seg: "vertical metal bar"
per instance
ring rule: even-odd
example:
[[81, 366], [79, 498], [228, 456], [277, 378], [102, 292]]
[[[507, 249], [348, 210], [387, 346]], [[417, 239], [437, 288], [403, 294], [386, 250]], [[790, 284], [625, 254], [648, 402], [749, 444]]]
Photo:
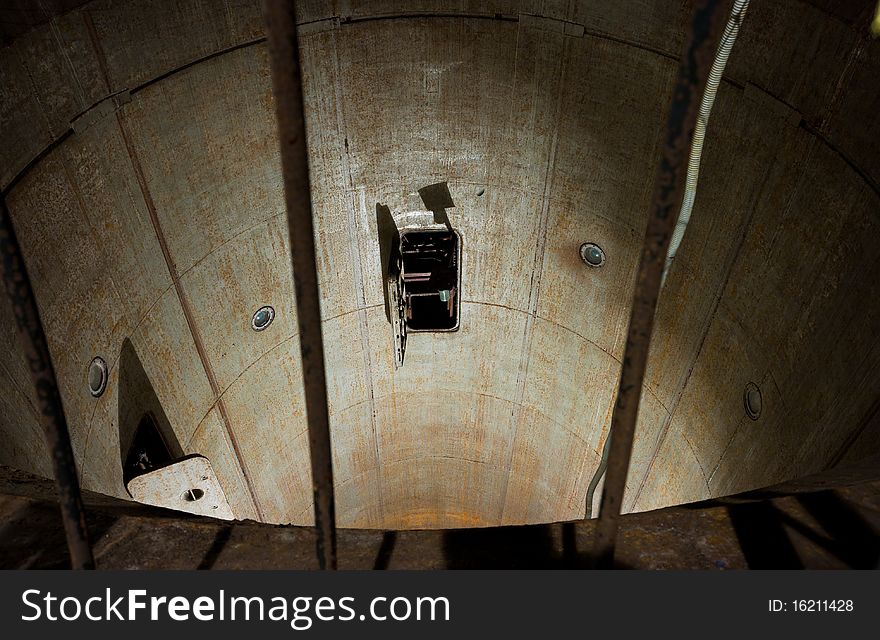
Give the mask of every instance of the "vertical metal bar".
[[36, 393], [40, 421], [51, 457], [72, 569], [94, 569], [95, 565], [86, 525], [76, 466], [56, 378], [33, 290], [5, 199], [0, 194], [0, 257], [2, 261], [2, 279], [16, 319], [20, 343], [28, 360], [31, 377]]
[[629, 464], [661, 278], [672, 232], [685, 189], [687, 164], [701, 98], [709, 75], [725, 11], [721, 0], [698, 0], [695, 7], [685, 53], [680, 62], [666, 125], [666, 133], [653, 193], [652, 203], [637, 275], [618, 392], [612, 418], [610, 450], [599, 518], [594, 541], [593, 560], [595, 567], [608, 568], [613, 566], [620, 512]]
[[282, 169], [290, 238], [309, 438], [313, 484], [318, 559], [321, 569], [337, 569], [334, 495], [330, 436], [323, 346], [307, 151], [304, 109], [295, 10], [295, 3], [291, 0], [266, 0], [264, 6], [271, 70], [279, 130]]

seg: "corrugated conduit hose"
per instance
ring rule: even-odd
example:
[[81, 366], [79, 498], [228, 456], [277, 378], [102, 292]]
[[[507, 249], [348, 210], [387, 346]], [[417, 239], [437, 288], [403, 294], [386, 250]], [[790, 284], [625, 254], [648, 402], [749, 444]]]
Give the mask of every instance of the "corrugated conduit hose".
[[[732, 49], [749, 4], [749, 0], [735, 0], [712, 65], [709, 78], [702, 98], [696, 125], [689, 159], [685, 193], [677, 222], [672, 235], [662, 277], [664, 282], [684, 235], [691, 216], [696, 194], [702, 152], [708, 121], [730, 52]], [[610, 430], [604, 444], [600, 462], [592, 478], [586, 494], [585, 505], [585, 519], [593, 517], [594, 495], [607, 467], [611, 431]]]
[[708, 81], [703, 95], [695, 128], [688, 166], [685, 194], [675, 228], [674, 228], [664, 268], [663, 277], [664, 282], [683, 238], [690, 219], [695, 199], [702, 153], [709, 118], [728, 58], [737, 36], [742, 21], [748, 8], [749, 0], [736, 0], [733, 6], [712, 65]]

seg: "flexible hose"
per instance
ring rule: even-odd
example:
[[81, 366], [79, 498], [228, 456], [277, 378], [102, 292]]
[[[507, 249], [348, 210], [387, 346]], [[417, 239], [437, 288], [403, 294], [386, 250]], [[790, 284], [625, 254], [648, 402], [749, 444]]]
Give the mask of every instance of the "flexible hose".
[[707, 85], [703, 95], [696, 125], [689, 159], [685, 193], [677, 222], [672, 234], [663, 274], [664, 282], [683, 238], [690, 219], [695, 199], [702, 152], [709, 118], [728, 58], [749, 4], [749, 0], [736, 0], [733, 6], [712, 65]]
[[607, 468], [608, 459], [610, 448], [610, 431], [604, 443], [600, 462], [587, 490], [586, 499], [585, 517], [588, 519], [592, 517], [594, 498], [595, 493], [599, 483], [604, 475]]
[[[749, 4], [749, 0], [735, 0], [712, 65], [707, 83], [701, 102], [689, 157], [685, 191], [679, 216], [671, 237], [670, 244], [662, 276], [661, 285], [665, 280], [689, 222], [695, 198], [702, 152], [708, 121], [727, 61]], [[606, 471], [610, 447], [611, 435], [610, 430], [603, 447], [601, 460], [591, 480], [585, 499], [585, 518], [589, 520], [592, 516], [595, 491]]]

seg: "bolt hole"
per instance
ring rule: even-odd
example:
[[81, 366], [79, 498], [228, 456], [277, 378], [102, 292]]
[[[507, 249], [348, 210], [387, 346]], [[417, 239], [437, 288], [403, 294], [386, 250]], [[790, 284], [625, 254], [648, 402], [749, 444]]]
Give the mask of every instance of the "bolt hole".
[[183, 500], [187, 502], [195, 502], [203, 498], [204, 494], [203, 490], [197, 488], [193, 488], [186, 491], [183, 495]]
[[485, 189], [481, 187], [476, 191], [476, 195], [479, 197], [483, 196], [485, 193]]
[[108, 370], [106, 362], [100, 357], [95, 357], [90, 363], [88, 371], [88, 384], [91, 395], [96, 398], [101, 396], [106, 389], [108, 376]]

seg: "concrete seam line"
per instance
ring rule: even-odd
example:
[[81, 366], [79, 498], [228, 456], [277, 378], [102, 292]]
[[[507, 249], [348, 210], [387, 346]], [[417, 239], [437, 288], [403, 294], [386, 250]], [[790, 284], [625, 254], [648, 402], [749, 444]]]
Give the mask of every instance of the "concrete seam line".
[[245, 458], [242, 453], [224, 403], [219, 385], [207, 354], [203, 339], [196, 323], [190, 302], [180, 280], [174, 260], [169, 247], [139, 159], [123, 117], [117, 112], [117, 122], [150, 218], [151, 223], [157, 238], [186, 322], [201, 364], [204, 370], [227, 434], [258, 517], [264, 518]]
[[[214, 371], [208, 359], [202, 338], [195, 321], [187, 295], [180, 282], [180, 277], [160, 222], [154, 201], [150, 192], [142, 166], [121, 113], [118, 109], [115, 114], [120, 133], [153, 228], [160, 246], [166, 266], [179, 301], [201, 364], [204, 370], [216, 404], [221, 415], [225, 430], [235, 455], [256, 514], [262, 520], [264, 516], [258, 501], [257, 495], [224, 404], [221, 395]], [[100, 71], [108, 92], [112, 91], [105, 54], [99, 40], [90, 13], [85, 11], [83, 17], [98, 63]]]

